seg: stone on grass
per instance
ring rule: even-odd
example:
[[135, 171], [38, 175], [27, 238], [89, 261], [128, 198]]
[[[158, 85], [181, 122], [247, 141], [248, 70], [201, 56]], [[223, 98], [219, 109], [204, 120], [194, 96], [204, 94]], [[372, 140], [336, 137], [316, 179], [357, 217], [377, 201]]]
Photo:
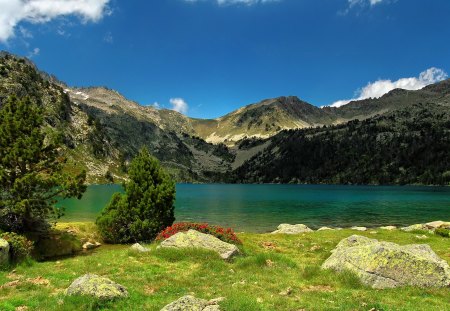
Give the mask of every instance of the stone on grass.
[[87, 242], [83, 244], [82, 248], [85, 250], [91, 250], [96, 248], [100, 246], [101, 246], [101, 244], [97, 242], [93, 243], [89, 242]]
[[407, 232], [409, 232], [419, 230], [427, 230], [427, 229], [424, 224], [413, 224], [415, 225], [411, 225], [406, 227], [402, 227], [400, 230]]
[[277, 229], [277, 230], [272, 232], [272, 234], [298, 234], [302, 233], [313, 232], [310, 228], [303, 224], [298, 224], [294, 225], [288, 224], [280, 224]]
[[209, 301], [193, 297], [193, 296], [188, 295], [182, 297], [175, 301], [165, 306], [161, 311], [220, 311], [220, 307], [219, 307], [218, 303], [223, 300], [222, 298], [218, 299], [214, 299]]
[[432, 230], [433, 231], [440, 228], [449, 229], [450, 229], [450, 222], [438, 221], [432, 221], [434, 222], [429, 222], [424, 224], [424, 228], [425, 226], [428, 230]]
[[391, 226], [384, 226], [380, 227], [381, 230], [385, 230], [392, 231], [397, 229], [397, 227], [395, 226], [389, 225]]
[[139, 252], [141, 253], [148, 252], [151, 250], [149, 249], [148, 248], [143, 246], [139, 243], [136, 243], [134, 244], [129, 248], [133, 251]]
[[317, 230], [318, 231], [319, 231], [334, 230], [335, 230], [335, 229], [328, 227], [324, 226], [326, 227], [322, 227]]
[[10, 247], [9, 243], [5, 240], [4, 239], [0, 239], [0, 267], [8, 265], [9, 261], [9, 253]]
[[86, 274], [76, 279], [69, 287], [66, 291], [66, 295], [83, 295], [95, 297], [99, 299], [105, 300], [109, 300], [117, 298], [123, 298], [128, 297], [128, 293], [125, 287], [110, 280], [110, 279], [93, 274]]
[[367, 231], [367, 227], [354, 226], [350, 228], [353, 230], [360, 231]]
[[402, 286], [433, 287], [446, 287], [450, 286], [450, 268], [447, 262], [436, 255], [429, 245], [423, 244], [414, 244], [401, 246], [395, 243], [385, 242], [356, 235], [353, 235], [340, 242], [332, 252], [332, 254], [321, 267], [325, 269], [330, 269], [341, 272], [347, 270], [355, 273], [360, 279], [362, 283], [377, 289], [392, 288]]
[[235, 245], [222, 241], [214, 236], [207, 234], [202, 233], [195, 230], [190, 230], [186, 232], [180, 232], [170, 237], [162, 242], [160, 246], [164, 248], [197, 248], [215, 251], [215, 252], [219, 254], [221, 258], [227, 260], [231, 258], [239, 253], [239, 249]]

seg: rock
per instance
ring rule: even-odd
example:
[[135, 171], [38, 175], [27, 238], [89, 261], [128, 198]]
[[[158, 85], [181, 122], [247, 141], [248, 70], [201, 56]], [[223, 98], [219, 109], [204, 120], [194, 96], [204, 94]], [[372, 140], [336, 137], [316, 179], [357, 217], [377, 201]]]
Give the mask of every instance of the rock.
[[382, 230], [385, 230], [392, 231], [397, 229], [397, 227], [395, 226], [384, 226], [379, 228]]
[[328, 227], [322, 227], [317, 230], [318, 231], [322, 231], [331, 230], [335, 230], [335, 229]]
[[100, 246], [101, 246], [101, 244], [97, 242], [93, 243], [89, 242], [87, 242], [83, 244], [82, 248], [86, 250], [89, 250], [94, 249]]
[[323, 263], [322, 268], [338, 271], [350, 270], [355, 273], [361, 280], [365, 284], [377, 289], [392, 288], [402, 286], [435, 287], [445, 287], [450, 286], [450, 268], [447, 262], [439, 258], [428, 245], [420, 245], [416, 244], [401, 246], [394, 243], [386, 242], [382, 242], [357, 235], [353, 235], [341, 241], [332, 252], [332, 255]]
[[136, 243], [134, 244], [130, 247], [132, 249], [130, 250], [136, 251], [141, 253], [148, 252], [151, 250], [143, 246], [139, 243]]
[[66, 295], [86, 295], [95, 297], [101, 299], [108, 300], [116, 298], [123, 298], [128, 297], [128, 293], [125, 287], [110, 280], [110, 279], [93, 274], [87, 274], [76, 279], [69, 287], [66, 291]]
[[209, 301], [193, 297], [193, 296], [188, 295], [183, 297], [165, 306], [161, 311], [220, 311], [220, 307], [219, 307], [218, 303], [224, 299], [222, 298], [214, 299]]
[[365, 227], [354, 226], [350, 228], [353, 230], [362, 231], [367, 231], [367, 228]]
[[409, 226], [405, 227], [402, 227], [400, 230], [407, 232], [409, 232], [417, 230], [426, 230], [428, 229], [424, 226], [426, 225], [420, 224], [416, 224], [414, 225]]
[[423, 225], [426, 229], [434, 231], [435, 230], [439, 228], [450, 229], [450, 222], [438, 221], [432, 221], [434, 222], [430, 222]]
[[0, 267], [3, 266], [5, 266], [9, 264], [9, 253], [10, 247], [9, 243], [5, 240], [4, 239], [0, 239]]
[[429, 238], [425, 235], [417, 235], [414, 237], [420, 240], [424, 240]]
[[279, 295], [282, 296], [287, 296], [291, 294], [293, 290], [291, 289], [293, 288], [289, 287], [287, 289], [280, 292]]
[[211, 235], [198, 232], [194, 230], [190, 230], [186, 232], [180, 232], [170, 237], [161, 243], [161, 247], [166, 248], [198, 248], [210, 250], [217, 252], [222, 258], [227, 260], [231, 258], [239, 253], [239, 249], [234, 245], [223, 241]]
[[303, 224], [298, 224], [294, 225], [288, 224], [280, 224], [277, 229], [277, 230], [272, 232], [272, 234], [298, 234], [302, 233], [313, 232], [310, 228]]

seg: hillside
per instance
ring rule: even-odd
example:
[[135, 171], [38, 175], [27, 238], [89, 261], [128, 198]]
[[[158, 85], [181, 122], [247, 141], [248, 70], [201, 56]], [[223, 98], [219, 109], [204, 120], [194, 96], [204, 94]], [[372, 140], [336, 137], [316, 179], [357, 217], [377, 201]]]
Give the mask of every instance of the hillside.
[[360, 121], [354, 120], [342, 125], [304, 130], [294, 130], [284, 131], [265, 142], [269, 146], [246, 162], [235, 171], [235, 181], [247, 183], [302, 183], [353, 184], [415, 184], [442, 185], [450, 183], [450, 110], [438, 104], [417, 104]]

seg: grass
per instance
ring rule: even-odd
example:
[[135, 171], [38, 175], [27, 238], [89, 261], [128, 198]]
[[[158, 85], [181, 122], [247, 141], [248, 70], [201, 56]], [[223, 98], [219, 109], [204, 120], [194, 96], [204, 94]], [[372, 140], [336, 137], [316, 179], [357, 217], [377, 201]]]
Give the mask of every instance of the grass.
[[[428, 243], [440, 257], [450, 262], [450, 239], [428, 234], [427, 240], [419, 240], [414, 233], [378, 230], [377, 234], [343, 230], [339, 231], [323, 231], [294, 236], [261, 234], [238, 234], [243, 242], [242, 255], [229, 262], [222, 261], [216, 253], [196, 250], [157, 249], [156, 244], [149, 244], [150, 252], [141, 254], [129, 250], [129, 245], [105, 245], [91, 252], [74, 257], [42, 262], [29, 262], [16, 267], [14, 271], [0, 271], [0, 286], [18, 279], [14, 286], [1, 286], [0, 291], [0, 310], [13, 311], [20, 306], [27, 306], [29, 310], [158, 310], [167, 304], [188, 293], [204, 299], [222, 297], [227, 299], [220, 304], [223, 310], [372, 310], [448, 310], [450, 303], [450, 288], [436, 289], [403, 288], [384, 290], [376, 290], [366, 287], [351, 273], [338, 274], [320, 269], [320, 266], [340, 240], [352, 234], [357, 234], [401, 244]], [[85, 297], [65, 297], [64, 291], [74, 279], [86, 273], [94, 273], [105, 276], [125, 286], [130, 294], [130, 298], [109, 302], [101, 302]], [[93, 224], [60, 224], [59, 228], [74, 228], [82, 235], [92, 236]], [[289, 287], [290, 295], [283, 294]]]

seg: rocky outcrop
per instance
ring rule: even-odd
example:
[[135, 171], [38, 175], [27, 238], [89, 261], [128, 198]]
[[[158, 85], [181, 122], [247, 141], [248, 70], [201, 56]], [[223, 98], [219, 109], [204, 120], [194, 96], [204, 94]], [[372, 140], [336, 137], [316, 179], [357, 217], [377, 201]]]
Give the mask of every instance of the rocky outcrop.
[[415, 224], [406, 227], [402, 227], [400, 230], [407, 232], [415, 231], [418, 230], [423, 231], [428, 230], [424, 224]]
[[366, 231], [368, 230], [367, 227], [358, 226], [354, 226], [350, 228], [353, 230], [360, 231]]
[[141, 253], [149, 252], [151, 250], [143, 246], [139, 243], [136, 243], [134, 244], [129, 248], [133, 251], [135, 251]]
[[445, 229], [450, 229], [450, 222], [438, 221], [432, 221], [434, 222], [429, 222], [424, 224], [424, 226], [426, 229], [434, 231], [434, 230], [442, 228]]
[[290, 225], [292, 224], [280, 224], [277, 229], [277, 230], [272, 232], [272, 234], [298, 234], [303, 233], [312, 232], [314, 231], [305, 225], [303, 224]]
[[215, 251], [224, 259], [228, 260], [239, 253], [239, 249], [234, 245], [223, 241], [211, 235], [198, 232], [194, 230], [190, 230], [186, 232], [180, 232], [170, 237], [161, 243], [160, 247], [167, 248], [197, 248]]
[[99, 299], [105, 300], [109, 300], [117, 298], [123, 298], [128, 297], [128, 293], [125, 287], [110, 280], [110, 279], [93, 274], [87, 274], [80, 277], [73, 282], [66, 291], [66, 295], [85, 295], [95, 297]]
[[10, 247], [9, 243], [5, 240], [4, 239], [0, 239], [0, 267], [8, 265], [9, 261], [9, 253]]
[[341, 241], [332, 252], [333, 254], [323, 263], [322, 268], [338, 271], [343, 271], [348, 270], [353, 272], [361, 279], [362, 283], [378, 289], [391, 288], [402, 286], [435, 287], [443, 287], [450, 286], [450, 268], [447, 262], [439, 258], [428, 245], [420, 245], [416, 244], [401, 246], [394, 243], [386, 242], [382, 242], [357, 235], [353, 235]]
[[392, 231], [397, 229], [397, 227], [395, 226], [389, 225], [391, 226], [384, 226], [380, 227], [381, 230], [385, 230]]
[[196, 298], [192, 296], [187, 295], [182, 297], [179, 299], [165, 306], [161, 311], [220, 311], [220, 308], [218, 304], [222, 300], [221, 298], [208, 301], [203, 299]]

